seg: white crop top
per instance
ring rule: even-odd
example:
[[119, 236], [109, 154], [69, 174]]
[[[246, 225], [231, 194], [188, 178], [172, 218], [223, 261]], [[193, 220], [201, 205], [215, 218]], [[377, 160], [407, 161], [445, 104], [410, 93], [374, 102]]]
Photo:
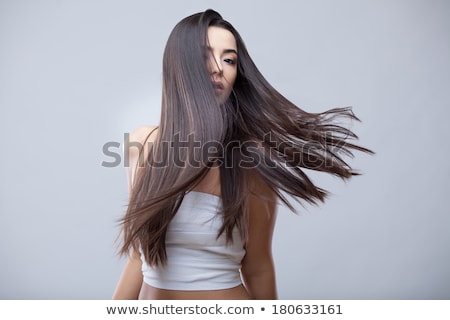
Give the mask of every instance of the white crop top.
[[225, 232], [217, 239], [218, 231], [222, 225], [221, 204], [221, 198], [212, 194], [191, 191], [185, 194], [179, 209], [169, 225], [166, 237], [167, 264], [165, 266], [151, 267], [146, 264], [143, 254], [141, 254], [143, 278], [144, 282], [153, 287], [172, 290], [215, 290], [231, 288], [241, 284], [240, 269], [242, 260], [245, 254], [244, 244], [236, 228], [233, 233], [233, 242], [227, 245]]

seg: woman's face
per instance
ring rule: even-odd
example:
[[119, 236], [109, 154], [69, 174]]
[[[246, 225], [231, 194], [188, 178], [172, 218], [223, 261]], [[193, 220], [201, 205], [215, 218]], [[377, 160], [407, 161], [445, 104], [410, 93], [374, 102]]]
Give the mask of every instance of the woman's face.
[[208, 44], [207, 67], [210, 74], [216, 96], [218, 99], [219, 103], [224, 103], [228, 98], [232, 91], [237, 74], [237, 48], [235, 39], [232, 33], [224, 28], [212, 26], [208, 28]]

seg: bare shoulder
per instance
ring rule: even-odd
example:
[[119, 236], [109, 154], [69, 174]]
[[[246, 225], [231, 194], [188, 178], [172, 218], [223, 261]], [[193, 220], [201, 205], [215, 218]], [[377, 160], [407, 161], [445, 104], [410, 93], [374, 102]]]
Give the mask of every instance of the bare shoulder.
[[157, 136], [158, 132], [158, 126], [141, 126], [129, 133], [129, 143], [126, 145], [124, 145], [124, 156], [126, 163], [129, 190], [131, 190], [131, 186], [133, 185], [135, 176], [138, 168], [142, 167], [147, 157], [152, 144], [155, 140]]
[[148, 151], [150, 145], [155, 141], [158, 131], [158, 126], [141, 126], [129, 133], [129, 143], [126, 151], [129, 157], [131, 162], [134, 162], [138, 157], [143, 155], [147, 156]]
[[256, 171], [257, 170], [251, 170], [246, 174], [248, 174], [247, 178], [248, 178], [247, 186], [249, 190], [250, 196], [250, 200], [258, 202], [262, 201], [265, 202], [276, 202], [276, 194]]
[[130, 132], [129, 136], [130, 142], [138, 142], [144, 144], [142, 143], [149, 142], [147, 141], [153, 142], [155, 138], [158, 131], [159, 126], [141, 126]]

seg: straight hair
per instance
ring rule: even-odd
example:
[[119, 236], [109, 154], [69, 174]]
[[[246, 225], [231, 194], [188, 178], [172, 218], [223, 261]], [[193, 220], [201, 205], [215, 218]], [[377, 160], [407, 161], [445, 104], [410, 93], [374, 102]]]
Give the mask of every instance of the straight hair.
[[[123, 243], [119, 254], [128, 254], [130, 250], [141, 251], [149, 265], [164, 265], [167, 261], [165, 238], [169, 224], [176, 213], [186, 192], [193, 189], [213, 166], [220, 166], [220, 172], [223, 224], [217, 236], [225, 232], [227, 241], [233, 241], [232, 232], [237, 227], [242, 238], [247, 240], [248, 208], [246, 199], [253, 192], [250, 182], [255, 175], [262, 179], [281, 201], [294, 211], [294, 207], [285, 195], [291, 196], [297, 201], [317, 204], [325, 200], [327, 191], [316, 186], [307, 176], [304, 169], [326, 172], [346, 180], [358, 173], [344, 160], [344, 156], [353, 157], [352, 150], [373, 153], [368, 149], [350, 142], [357, 139], [356, 135], [340, 123], [345, 120], [358, 120], [350, 107], [336, 108], [320, 113], [308, 113], [292, 103], [270, 85], [260, 72], [252, 60], [241, 37], [234, 27], [213, 10], [206, 10], [183, 19], [173, 28], [166, 45], [163, 58], [162, 109], [159, 130], [143, 167], [137, 168], [128, 206], [122, 222]], [[220, 104], [217, 100], [205, 60], [205, 51], [208, 46], [207, 31], [210, 26], [221, 27], [233, 33], [237, 46], [237, 76], [232, 93], [225, 103]], [[182, 142], [182, 148], [176, 146], [176, 142]]]

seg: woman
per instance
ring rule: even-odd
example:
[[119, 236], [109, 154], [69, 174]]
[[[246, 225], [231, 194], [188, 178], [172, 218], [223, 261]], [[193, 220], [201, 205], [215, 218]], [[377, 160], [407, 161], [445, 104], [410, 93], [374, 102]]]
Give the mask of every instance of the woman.
[[371, 151], [349, 142], [349, 138], [357, 138], [351, 131], [334, 123], [335, 118], [357, 119], [349, 108], [335, 109], [318, 114], [307, 113], [288, 101], [267, 82], [253, 63], [238, 32], [214, 10], [209, 10], [184, 18], [176, 25], [169, 37], [163, 56], [163, 87], [161, 121], [159, 127], [142, 127], [132, 133], [131, 139], [142, 144], [141, 150], [130, 155], [128, 174], [130, 197], [128, 208], [122, 223], [123, 243], [120, 253], [130, 255], [113, 297], [119, 299], [277, 299], [274, 265], [271, 250], [272, 237], [276, 216], [276, 203], [278, 198], [294, 210], [284, 194], [315, 204], [325, 199], [326, 192], [313, 184], [301, 169], [306, 168], [330, 173], [345, 179], [357, 174], [342, 159], [341, 154], [352, 155], [351, 150]]

